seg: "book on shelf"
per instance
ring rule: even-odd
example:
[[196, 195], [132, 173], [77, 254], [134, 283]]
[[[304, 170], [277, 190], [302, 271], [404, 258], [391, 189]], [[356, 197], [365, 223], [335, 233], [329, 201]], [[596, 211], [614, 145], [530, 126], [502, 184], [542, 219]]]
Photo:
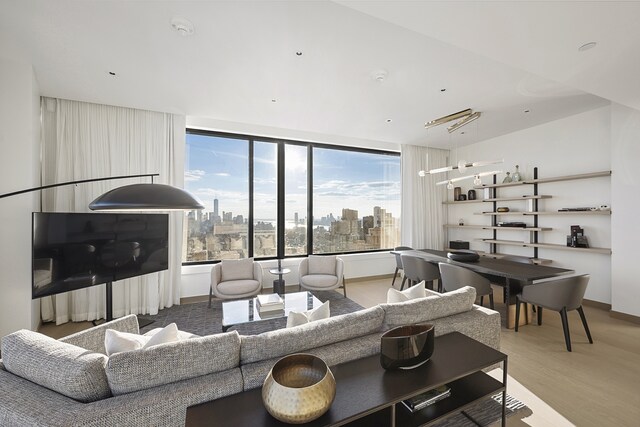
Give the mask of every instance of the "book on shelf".
[[446, 384], [439, 387], [417, 395], [409, 399], [403, 401], [403, 403], [411, 412], [415, 412], [420, 410], [437, 402], [451, 395], [451, 388]]
[[256, 297], [256, 301], [257, 307], [259, 312], [263, 312], [280, 310], [284, 310], [284, 300], [277, 293], [271, 294], [259, 295]]

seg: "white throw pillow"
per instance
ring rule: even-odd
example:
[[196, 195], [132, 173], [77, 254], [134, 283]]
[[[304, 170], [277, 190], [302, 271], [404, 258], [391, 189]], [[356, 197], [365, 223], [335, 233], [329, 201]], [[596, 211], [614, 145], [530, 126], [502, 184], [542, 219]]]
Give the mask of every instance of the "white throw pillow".
[[225, 281], [249, 279], [254, 279], [254, 272], [253, 258], [246, 258], [248, 259], [234, 260], [221, 260], [221, 281]]
[[303, 312], [299, 312], [291, 311], [288, 316], [287, 321], [286, 327], [288, 328], [301, 325], [315, 321], [328, 318], [330, 317], [330, 312], [329, 301], [326, 301], [320, 306], [311, 310]]
[[176, 323], [171, 323], [154, 334], [147, 336], [148, 340], [143, 347], [143, 349], [149, 348], [157, 345], [179, 341], [178, 329]]
[[387, 295], [387, 303], [395, 303], [408, 301], [413, 299], [422, 298], [426, 297], [425, 281], [423, 281], [403, 291], [399, 291], [393, 288], [389, 288]]
[[120, 352], [139, 350], [161, 344], [179, 341], [179, 332], [175, 323], [172, 323], [163, 328], [157, 328], [144, 335], [140, 335], [131, 333], [120, 332], [115, 330], [109, 329], [105, 330], [105, 350], [107, 357]]
[[107, 329], [105, 332], [105, 352], [107, 356], [110, 356], [117, 353], [141, 349], [148, 342], [149, 338], [142, 335], [117, 331], [112, 329]]
[[336, 275], [336, 256], [316, 256], [310, 255], [308, 258], [308, 270], [309, 274], [319, 274]]

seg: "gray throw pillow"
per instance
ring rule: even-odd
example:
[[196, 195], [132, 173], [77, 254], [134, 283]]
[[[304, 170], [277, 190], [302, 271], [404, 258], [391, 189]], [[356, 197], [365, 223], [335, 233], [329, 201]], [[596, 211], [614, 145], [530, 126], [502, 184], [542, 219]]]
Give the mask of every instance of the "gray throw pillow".
[[318, 256], [310, 255], [308, 258], [308, 270], [309, 274], [317, 274], [336, 275], [336, 256]]
[[234, 260], [221, 260], [221, 281], [227, 281], [249, 279], [253, 279], [254, 277], [253, 270], [254, 272], [253, 258], [246, 258], [248, 259]]
[[103, 399], [111, 396], [105, 371], [105, 366], [108, 359], [105, 355], [89, 351], [71, 344], [61, 342], [36, 332], [25, 330], [21, 330], [4, 337], [2, 341], [2, 352], [3, 362], [6, 370], [25, 379], [78, 401], [86, 403]]

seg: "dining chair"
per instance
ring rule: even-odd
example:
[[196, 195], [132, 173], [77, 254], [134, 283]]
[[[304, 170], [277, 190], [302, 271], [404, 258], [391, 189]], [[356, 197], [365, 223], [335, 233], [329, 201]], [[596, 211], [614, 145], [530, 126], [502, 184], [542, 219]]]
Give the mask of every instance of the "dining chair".
[[[396, 262], [396, 266], [392, 282], [392, 287], [394, 287], [396, 277], [399, 271], [402, 271], [404, 274], [403, 266], [401, 258], [401, 254], [394, 254]], [[409, 250], [413, 250], [413, 248], [406, 246], [398, 246], [394, 248], [394, 251]], [[402, 289], [406, 280], [406, 275], [405, 277], [403, 273], [403, 278], [401, 288]]]
[[[440, 280], [440, 273], [438, 268], [433, 264], [420, 257], [409, 255], [401, 255], [401, 260], [404, 270], [405, 279], [406, 277], [409, 282], [409, 286], [412, 286], [424, 280], [429, 285], [431, 289], [435, 289], [433, 284], [434, 280]], [[402, 291], [404, 284], [404, 280], [401, 289]]]
[[571, 352], [571, 344], [567, 313], [568, 311], [577, 310], [579, 314], [589, 341], [592, 345], [593, 342], [582, 306], [582, 301], [591, 275], [583, 275], [554, 280], [532, 285], [525, 286], [520, 294], [516, 295], [516, 316], [515, 331], [518, 332], [518, 326], [520, 311], [520, 305], [529, 303], [537, 306], [538, 325], [542, 325], [542, 316], [543, 308], [558, 311], [561, 317], [564, 334], [567, 350]]
[[494, 310], [494, 305], [493, 290], [488, 279], [475, 272], [463, 267], [446, 263], [440, 263], [438, 264], [444, 291], [449, 292], [467, 286], [475, 287], [477, 296], [480, 296], [480, 305], [483, 305], [483, 300], [485, 295], [489, 295], [490, 308]]

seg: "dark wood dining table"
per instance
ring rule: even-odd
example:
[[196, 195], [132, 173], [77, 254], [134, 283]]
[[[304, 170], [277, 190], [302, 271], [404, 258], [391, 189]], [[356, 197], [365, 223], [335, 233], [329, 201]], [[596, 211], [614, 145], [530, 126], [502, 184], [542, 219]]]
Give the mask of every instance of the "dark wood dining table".
[[442, 262], [464, 267], [476, 272], [490, 279], [493, 284], [503, 286], [505, 291], [504, 297], [506, 302], [513, 303], [515, 299], [515, 295], [521, 291], [522, 286], [531, 285], [536, 281], [575, 273], [574, 270], [543, 265], [527, 264], [505, 259], [501, 259], [482, 256], [476, 261], [470, 262], [463, 262], [450, 260], [447, 256], [447, 251], [434, 250], [428, 249], [423, 249], [419, 250], [411, 250], [391, 251], [392, 254], [410, 255], [420, 257], [435, 264]]

